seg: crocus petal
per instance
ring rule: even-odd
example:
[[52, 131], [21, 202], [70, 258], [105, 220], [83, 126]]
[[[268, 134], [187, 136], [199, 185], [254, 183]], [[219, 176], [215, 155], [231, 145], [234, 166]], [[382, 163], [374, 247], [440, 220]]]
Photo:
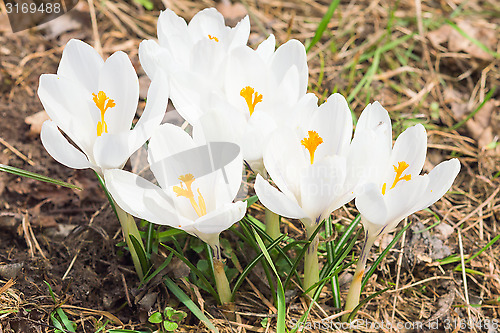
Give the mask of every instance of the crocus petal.
[[242, 134], [245, 130], [247, 121], [244, 115], [236, 110], [232, 106], [222, 102], [219, 107], [216, 107], [204, 113], [193, 126], [193, 138], [197, 143], [202, 142], [233, 142], [239, 144]]
[[369, 182], [381, 184], [387, 168], [391, 153], [391, 147], [385, 144], [386, 136], [379, 132], [367, 130], [358, 132], [353, 139], [349, 148], [349, 152], [347, 156], [347, 166], [346, 187], [354, 190], [356, 186]]
[[91, 106], [91, 95], [88, 91], [88, 100], [85, 99], [86, 89], [76, 81], [63, 77], [51, 74], [43, 74], [40, 78], [40, 83], [38, 89], [38, 95], [49, 117], [83, 150], [87, 153], [92, 151], [93, 138], [96, 136], [96, 121], [94, 121], [89, 111], [89, 106]]
[[203, 240], [203, 234], [217, 234], [231, 227], [235, 223], [241, 220], [245, 215], [247, 207], [245, 202], [240, 201], [235, 203], [228, 203], [218, 209], [198, 218], [192, 226], [197, 231], [196, 235]]
[[138, 137], [138, 132], [129, 130], [114, 134], [103, 133], [100, 137], [97, 137], [94, 145], [93, 156], [97, 165], [102, 169], [114, 169], [116, 168], [121, 169], [128, 159], [145, 141], [145, 139], [141, 144], [137, 137]]
[[356, 196], [355, 203], [356, 207], [363, 216], [369, 221], [374, 224], [378, 225], [382, 227], [387, 223], [388, 209], [385, 202], [384, 197], [381, 192], [380, 187], [376, 184], [372, 183], [368, 183], [359, 187], [356, 192]]
[[104, 175], [106, 187], [114, 199], [121, 208], [127, 212], [137, 217], [142, 218], [154, 223], [178, 227], [180, 218], [175, 212], [171, 203], [168, 202], [167, 197], [162, 189], [141, 177], [129, 172], [117, 169], [103, 171]]
[[337, 155], [332, 157], [328, 157], [305, 168], [301, 176], [301, 208], [308, 213], [312, 220], [319, 222], [332, 212], [327, 210], [332, 201], [343, 194], [343, 188], [346, 172], [346, 159]]
[[41, 133], [41, 141], [48, 153], [58, 162], [68, 167], [78, 169], [83, 169], [91, 167], [90, 163], [85, 155], [71, 144], [67, 140], [58, 129], [56, 124], [52, 121], [48, 120], [43, 123]]
[[314, 113], [310, 122], [311, 130], [315, 129], [323, 139], [323, 143], [319, 145], [316, 151], [317, 156], [328, 156], [334, 154], [344, 156], [347, 154], [352, 134], [352, 116], [346, 100], [342, 95], [337, 93], [331, 95]]
[[267, 39], [260, 43], [256, 50], [256, 53], [267, 63], [269, 62], [275, 50], [276, 46], [276, 41], [275, 37], [272, 33]]
[[[109, 133], [117, 133], [121, 131], [129, 130], [136, 112], [139, 95], [139, 84], [137, 75], [127, 55], [123, 52], [119, 51], [110, 56], [106, 61], [100, 73], [98, 91], [91, 91], [96, 94], [100, 91], [104, 92], [108, 98], [112, 99], [116, 105], [106, 111], [104, 118], [108, 126]], [[99, 110], [96, 106], [94, 109], [96, 113], [100, 114]]]
[[[171, 124], [166, 123], [158, 127], [151, 137], [148, 147], [148, 162], [149, 160], [151, 170], [162, 188], [167, 188], [172, 184], [177, 183], [177, 178], [182, 174], [182, 170], [185, 170], [182, 157], [178, 161], [178, 165], [173, 165], [171, 161], [167, 161], [167, 158], [173, 155], [195, 148], [195, 145], [191, 137], [183, 130], [179, 127]], [[174, 179], [167, 179], [172, 177], [170, 172], [176, 173], [175, 169], [180, 171]], [[197, 161], [185, 161], [188, 163], [194, 163]]]
[[158, 19], [157, 29], [159, 44], [170, 51], [173, 57], [173, 61], [178, 64], [186, 64], [189, 59], [189, 53], [194, 41], [192, 40], [188, 31], [187, 24], [184, 19], [176, 15], [172, 10], [167, 9], [161, 13]]
[[225, 81], [225, 92], [228, 102], [236, 107], [247, 115], [250, 115], [246, 101], [240, 94], [241, 90], [249, 85], [252, 88], [258, 93], [263, 95], [261, 103], [256, 103], [255, 110], [259, 110], [263, 104], [268, 102], [270, 96], [267, 95], [268, 87], [270, 84], [268, 78], [267, 67], [263, 60], [249, 47], [243, 46], [235, 49], [229, 54], [227, 62]]
[[427, 208], [441, 198], [451, 187], [460, 170], [460, 163], [458, 159], [450, 159], [452, 160], [445, 161], [436, 166], [428, 175], [429, 180], [428, 185], [421, 198], [415, 205], [412, 210], [417, 211]]
[[264, 164], [268, 173], [276, 185], [287, 197], [294, 198], [300, 202], [300, 177], [302, 170], [310, 164], [309, 157], [305, 157], [304, 147], [300, 145], [300, 139], [291, 130], [284, 128], [278, 128], [270, 138], [268, 145], [264, 152]]
[[244, 133], [239, 133], [243, 135], [241, 141], [240, 139], [243, 153], [243, 157], [248, 163], [252, 163], [263, 158], [263, 152], [266, 148], [269, 137], [276, 128], [276, 124], [272, 118], [264, 112], [259, 111], [255, 111], [248, 122]]
[[286, 72], [293, 66], [297, 68], [299, 75], [299, 92], [302, 96], [307, 92], [308, 76], [307, 58], [305, 48], [303, 44], [296, 40], [290, 40], [278, 48], [274, 54], [271, 63], [271, 67], [279, 82], [284, 77]]
[[214, 8], [207, 8], [197, 13], [194, 17], [193, 17], [188, 25], [188, 30], [195, 43], [202, 38], [208, 38], [208, 34], [221, 40], [224, 36], [220, 35], [226, 33], [225, 28], [224, 17]]
[[379, 131], [383, 134], [385, 138], [384, 143], [389, 149], [392, 147], [392, 132], [391, 121], [388, 112], [381, 106], [379, 102], [374, 102], [374, 103], [367, 105], [361, 114], [356, 125], [356, 130], [354, 136], [358, 133], [362, 131], [367, 130]]
[[97, 86], [98, 82], [99, 72], [104, 63], [104, 61], [94, 48], [80, 40], [72, 39], [67, 44], [63, 52], [62, 57], [57, 72], [57, 74], [75, 81], [79, 81], [90, 91], [94, 90]]
[[309, 215], [303, 210], [293, 198], [290, 198], [272, 186], [259, 174], [256, 179], [254, 187], [257, 195], [264, 206], [275, 213], [285, 217], [297, 219], [310, 219]]
[[386, 190], [385, 199], [388, 210], [387, 222], [388, 226], [385, 231], [388, 232], [395, 228], [400, 221], [414, 212], [413, 208], [417, 200], [421, 198], [428, 184], [429, 180], [427, 176], [419, 176], [409, 181], [401, 181], [393, 190]]
[[155, 129], [159, 126], [165, 115], [168, 103], [169, 87], [166, 77], [163, 74], [153, 79], [148, 90], [146, 106], [139, 120], [133, 130], [138, 132], [137, 137], [138, 142], [133, 146], [141, 146], [144, 142], [150, 138]]
[[232, 49], [239, 46], [243, 46], [246, 45], [250, 34], [250, 21], [248, 15], [247, 15], [232, 29], [231, 30], [229, 34], [231, 42], [230, 41], [229, 49]]
[[139, 59], [142, 67], [150, 79], [154, 78], [157, 72], [160, 65], [160, 58], [161, 58], [160, 54], [163, 50], [157, 42], [153, 40], [143, 40], [139, 46]]
[[[426, 130], [420, 123], [407, 129], [396, 139], [391, 156], [391, 164], [397, 166], [399, 162], [404, 161], [410, 166], [404, 172], [405, 175], [409, 174], [413, 177], [419, 176], [425, 161], [427, 146], [427, 141]], [[394, 170], [389, 170], [390, 174], [390, 183], [394, 182], [395, 175]]]

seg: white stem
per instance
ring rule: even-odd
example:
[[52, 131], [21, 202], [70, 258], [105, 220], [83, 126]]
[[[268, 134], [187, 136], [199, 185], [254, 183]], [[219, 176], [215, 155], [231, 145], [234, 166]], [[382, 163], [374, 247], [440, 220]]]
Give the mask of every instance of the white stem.
[[280, 235], [280, 216], [266, 208], [265, 209], [265, 219], [266, 231], [269, 236], [274, 240], [278, 238]]
[[[363, 246], [360, 258], [359, 258], [353, 278], [349, 290], [346, 301], [345, 310], [348, 311], [352, 311], [359, 303], [363, 277], [365, 270], [368, 255], [374, 242], [377, 237], [372, 237], [368, 235], [368, 232], [366, 232], [365, 240]], [[348, 320], [350, 314], [348, 313], [342, 317], [344, 322]]]
[[[308, 289], [312, 286], [319, 281], [319, 264], [317, 250], [318, 250], [319, 238], [318, 233], [309, 245], [305, 255], [304, 262], [304, 290]], [[306, 234], [308, 240], [316, 230], [317, 225], [313, 225], [315, 226], [306, 227]], [[312, 288], [307, 294], [311, 297], [313, 297], [316, 290], [316, 288]]]

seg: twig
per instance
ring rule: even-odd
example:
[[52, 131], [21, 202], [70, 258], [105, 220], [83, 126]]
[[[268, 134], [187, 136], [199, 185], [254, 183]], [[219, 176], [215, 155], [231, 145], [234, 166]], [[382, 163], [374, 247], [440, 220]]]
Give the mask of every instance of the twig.
[[10, 150], [11, 151], [16, 155], [26, 162], [32, 166], [35, 166], [35, 164], [33, 161], [23, 154], [17, 149], [2, 138], [0, 136], [0, 143]]
[[[398, 260], [397, 268], [396, 287], [395, 285], [396, 291], [399, 287], [400, 275], [401, 271], [402, 261], [404, 253], [405, 240], [406, 236], [406, 229], [403, 234], [401, 244], [401, 248]], [[397, 292], [394, 296], [392, 313], [391, 316], [391, 322], [394, 322], [396, 307], [398, 295], [398, 293]], [[405, 220], [405, 227], [407, 224], [407, 217]]]
[[500, 189], [500, 187], [498, 187], [485, 201], [470, 213], [458, 222], [452, 226], [454, 227], [452, 228], [456, 229], [461, 226], [461, 224], [468, 220], [469, 218], [475, 214], [484, 207], [499, 193]]
[[94, 40], [94, 46], [96, 50], [101, 56], [102, 57], [103, 56], [102, 47], [98, 30], [97, 21], [93, 0], [88, 0], [90, 16], [91, 18], [92, 27]]
[[461, 263], [462, 269], [462, 273], [464, 288], [465, 298], [466, 300], [467, 310], [469, 322], [472, 322], [471, 319], [470, 303], [469, 299], [467, 283], [467, 278], [466, 273], [464, 256], [463, 249], [463, 245], [462, 240], [461, 231], [462, 230], [458, 229], [458, 234], [459, 244]]

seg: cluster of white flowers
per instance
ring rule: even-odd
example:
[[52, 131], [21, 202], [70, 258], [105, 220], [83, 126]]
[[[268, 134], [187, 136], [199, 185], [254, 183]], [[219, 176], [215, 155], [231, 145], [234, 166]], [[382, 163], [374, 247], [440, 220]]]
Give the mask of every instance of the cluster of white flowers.
[[[353, 199], [361, 215], [368, 240], [390, 231], [405, 217], [434, 203], [448, 191], [460, 169], [459, 161], [454, 159], [441, 163], [427, 175], [420, 175], [426, 156], [427, 140], [425, 128], [421, 124], [405, 129], [392, 146], [392, 129], [389, 114], [378, 102], [368, 105], [359, 118], [354, 135], [351, 112], [345, 98], [339, 94], [333, 94], [320, 107], [314, 94], [307, 94], [308, 71], [305, 47], [298, 40], [291, 40], [276, 49], [274, 35], [267, 38], [255, 50], [247, 46], [251, 23], [247, 16], [233, 28], [227, 27], [221, 14], [212, 8], [199, 12], [188, 24], [169, 9], [162, 12], [158, 21], [158, 41], [148, 40], [141, 43], [139, 50], [141, 64], [152, 81], [147, 98], [146, 108], [137, 124], [131, 129], [139, 98], [138, 78], [130, 61], [123, 52], [117, 52], [104, 61], [93, 48], [78, 40], [72, 40], [66, 46], [56, 75], [48, 74], [41, 76], [38, 94], [51, 119], [44, 124], [41, 136], [44, 147], [60, 163], [73, 168], [91, 168], [104, 177], [106, 186], [116, 202], [126, 212], [154, 223], [182, 229], [209, 243], [219, 256], [219, 234], [241, 219], [246, 212], [246, 202], [234, 201], [241, 182], [242, 170], [245, 164], [258, 174], [255, 184], [256, 195], [267, 209], [282, 216], [301, 220], [309, 234], [314, 232], [318, 224], [335, 210]], [[148, 140], [148, 162], [159, 184], [154, 184], [135, 174], [121, 170], [130, 156]], [[194, 127], [192, 137], [179, 127], [161, 123], [169, 97], [177, 111]], [[215, 143], [233, 143], [218, 147]], [[75, 144], [70, 144], [61, 131]]]

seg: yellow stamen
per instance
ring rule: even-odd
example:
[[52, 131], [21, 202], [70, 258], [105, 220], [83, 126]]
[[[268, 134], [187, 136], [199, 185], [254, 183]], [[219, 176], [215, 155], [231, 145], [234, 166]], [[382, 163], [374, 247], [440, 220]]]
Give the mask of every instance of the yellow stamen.
[[208, 37], [210, 40], [214, 40], [215, 42], [219, 42], [219, 39], [216, 37], [209, 34]]
[[[193, 208], [199, 217], [206, 215], [206, 206], [205, 201], [199, 189], [197, 190], [198, 194], [198, 201], [197, 203], [194, 197], [195, 196], [192, 190], [192, 184], [196, 178], [191, 174], [185, 174], [187, 175], [182, 175], [178, 178], [181, 182], [180, 186], [174, 186], [173, 189], [177, 196], [183, 196], [189, 200]], [[187, 186], [184, 189], [184, 183]]]
[[[249, 109], [250, 115], [250, 117], [253, 113], [256, 105], [263, 100], [263, 95], [256, 92], [255, 91], [254, 88], [250, 87], [251, 86], [247, 86], [240, 91], [240, 96], [242, 96], [245, 100]], [[255, 92], [255, 96], [254, 95]]]
[[93, 97], [93, 100], [98, 109], [100, 110], [101, 114], [101, 121], [98, 122], [97, 127], [97, 136], [101, 136], [103, 132], [108, 133], [107, 123], [106, 123], [104, 119], [104, 115], [106, 111], [108, 108], [112, 108], [116, 105], [113, 99], [108, 98], [106, 95], [103, 91], [99, 91], [97, 95], [94, 93], [92, 93]]
[[[411, 174], [409, 174], [402, 176], [403, 172], [410, 166], [404, 161], [400, 161], [402, 162], [398, 162], [398, 166], [394, 165], [393, 164], [394, 171], [396, 174], [394, 181], [390, 189], [393, 189], [399, 181], [403, 180], [407, 181], [411, 180]], [[387, 184], [388, 183], [384, 183], [382, 187], [382, 194], [385, 195]]]
[[316, 150], [319, 145], [323, 143], [323, 140], [316, 131], [308, 131], [308, 137], [305, 138], [301, 140], [301, 144], [309, 151], [311, 164], [313, 164], [314, 160], [314, 155]]

